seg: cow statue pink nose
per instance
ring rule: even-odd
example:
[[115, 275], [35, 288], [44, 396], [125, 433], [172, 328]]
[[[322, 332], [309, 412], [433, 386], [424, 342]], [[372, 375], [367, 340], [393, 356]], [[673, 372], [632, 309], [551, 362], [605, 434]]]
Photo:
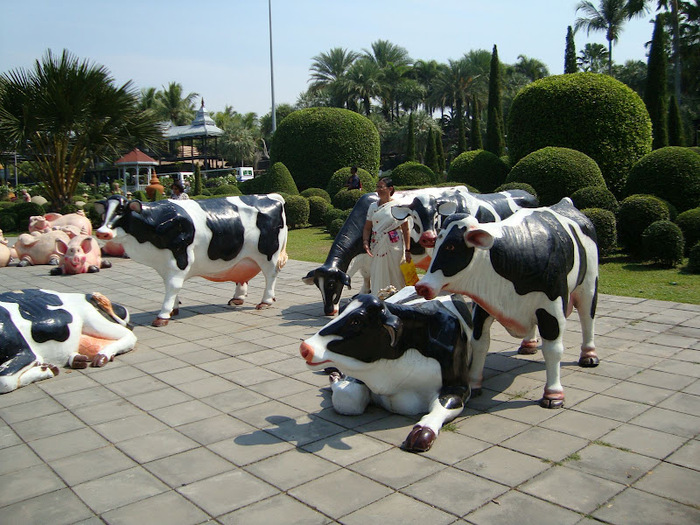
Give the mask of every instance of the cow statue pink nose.
[[415, 290], [418, 295], [426, 299], [426, 300], [430, 300], [434, 298], [433, 292], [431, 288], [425, 285], [420, 284], [420, 282], [415, 285]]
[[310, 345], [303, 341], [300, 346], [300, 353], [302, 357], [307, 363], [311, 363], [313, 361], [314, 353], [313, 349]]
[[113, 239], [113, 233], [110, 231], [105, 231], [98, 229], [96, 233], [97, 238], [101, 240], [109, 240]]
[[419, 240], [420, 245], [426, 248], [432, 248], [435, 246], [436, 236], [435, 231], [427, 231], [423, 232]]

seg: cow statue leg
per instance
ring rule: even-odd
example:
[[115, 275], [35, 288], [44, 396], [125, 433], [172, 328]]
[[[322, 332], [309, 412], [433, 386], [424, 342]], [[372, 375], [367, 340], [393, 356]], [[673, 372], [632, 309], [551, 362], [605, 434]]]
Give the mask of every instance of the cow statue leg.
[[536, 335], [536, 326], [533, 326], [530, 331], [522, 341], [517, 353], [521, 355], [534, 355], [537, 351], [539, 341]]
[[236, 283], [236, 289], [233, 297], [228, 303], [229, 306], [239, 306], [244, 304], [244, 300], [247, 296], [248, 283], [246, 281], [241, 283]]
[[595, 293], [597, 286], [593, 286], [593, 293], [585, 294], [576, 302], [576, 306], [581, 326], [582, 336], [582, 342], [580, 355], [578, 363], [580, 367], [596, 367], [600, 363], [595, 349], [594, 336], [594, 316], [597, 303], [597, 293]]
[[275, 289], [276, 281], [279, 270], [276, 263], [273, 265], [265, 265], [262, 269], [265, 279], [266, 284], [262, 300], [256, 307], [258, 310], [270, 307], [275, 300]]
[[5, 393], [13, 391], [20, 387], [25, 386], [34, 382], [54, 377], [59, 374], [59, 368], [53, 365], [40, 363], [35, 357], [33, 353], [28, 350], [19, 354], [0, 371], [0, 393]]
[[477, 305], [474, 309], [473, 318], [474, 329], [471, 343], [473, 352], [468, 377], [471, 392], [474, 397], [479, 396], [481, 392], [485, 362], [490, 345], [490, 331], [494, 318], [489, 315], [484, 309]]
[[411, 452], [425, 452], [430, 449], [443, 425], [460, 415], [470, 396], [470, 387], [453, 386], [442, 388], [438, 397], [431, 403], [430, 410], [413, 428], [401, 446], [402, 449]]
[[176, 315], [180, 310], [175, 308], [178, 303], [178, 295], [184, 283], [184, 278], [180, 277], [169, 277], [163, 276], [165, 285], [165, 295], [161, 310], [156, 318], [151, 324], [152, 326], [157, 327], [166, 326], [170, 319], [171, 315]]
[[332, 394], [332, 403], [335, 411], [340, 414], [345, 415], [360, 415], [364, 412], [370, 401], [371, 397], [370, 390], [363, 382], [348, 376], [343, 376], [339, 371], [332, 371], [329, 376], [330, 383]]
[[[560, 363], [564, 352], [563, 337], [566, 321], [563, 315], [556, 317], [543, 309], [537, 309], [536, 314], [539, 330], [542, 337], [542, 351], [545, 362], [546, 374], [546, 382], [543, 396], [539, 403], [543, 408], [561, 408], [564, 404], [564, 394], [560, 379]], [[552, 309], [557, 310], [555, 303]]]

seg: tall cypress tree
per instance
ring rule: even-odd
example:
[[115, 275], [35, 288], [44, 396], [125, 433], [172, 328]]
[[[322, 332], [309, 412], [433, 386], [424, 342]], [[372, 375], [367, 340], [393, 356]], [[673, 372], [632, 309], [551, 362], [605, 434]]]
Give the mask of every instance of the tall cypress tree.
[[481, 135], [480, 114], [480, 109], [478, 101], [476, 97], [474, 97], [473, 102], [472, 123], [471, 127], [470, 146], [471, 150], [483, 149], [483, 144]]
[[673, 146], [684, 146], [685, 142], [683, 126], [678, 104], [674, 94], [672, 94], [669, 103], [668, 126], [668, 145]]
[[199, 164], [196, 164], [194, 170], [194, 182], [193, 195], [202, 195], [202, 182], [201, 169]]
[[487, 123], [485, 150], [489, 151], [499, 157], [504, 155], [505, 149], [504, 130], [501, 93], [500, 64], [497, 51], [497, 46], [494, 45], [491, 59], [488, 102]]
[[440, 173], [439, 168], [435, 140], [432, 128], [429, 128], [428, 133], [426, 150], [424, 160], [424, 164], [430, 168], [436, 175]]
[[651, 119], [653, 136], [652, 148], [657, 149], [668, 145], [668, 133], [667, 82], [667, 59], [665, 51], [665, 44], [666, 38], [661, 15], [657, 16], [655, 22], [648, 62], [646, 85], [644, 100]]
[[409, 115], [408, 128], [407, 151], [406, 156], [408, 161], [416, 161], [416, 150], [414, 122], [414, 117], [412, 113]]
[[435, 134], [435, 141], [437, 156], [439, 172], [440, 176], [445, 172], [446, 166], [446, 162], [443, 145], [441, 134], [439, 132]]
[[457, 117], [458, 119], [458, 138], [457, 153], [458, 155], [467, 150], [466, 139], [466, 134], [465, 130], [464, 121], [465, 116], [463, 115], [462, 111], [458, 111]]
[[574, 39], [573, 31], [571, 26], [568, 26], [567, 31], [566, 39], [565, 60], [564, 74], [576, 73], [578, 69], [577, 65], [575, 44]]

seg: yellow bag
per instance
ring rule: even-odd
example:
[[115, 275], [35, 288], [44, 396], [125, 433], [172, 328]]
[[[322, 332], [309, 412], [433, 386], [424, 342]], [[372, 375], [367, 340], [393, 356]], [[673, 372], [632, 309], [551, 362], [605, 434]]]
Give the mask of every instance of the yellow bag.
[[406, 286], [412, 286], [416, 284], [419, 280], [414, 262], [410, 261], [411, 262], [405, 262], [400, 264], [400, 267], [403, 274]]

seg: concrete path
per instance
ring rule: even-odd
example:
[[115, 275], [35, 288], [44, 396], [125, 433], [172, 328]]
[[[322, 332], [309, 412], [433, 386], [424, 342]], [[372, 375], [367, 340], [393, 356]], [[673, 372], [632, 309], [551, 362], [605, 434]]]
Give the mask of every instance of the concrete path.
[[0, 291], [38, 287], [62, 291], [101, 292], [129, 308], [139, 341], [134, 351], [118, 357], [102, 369], [62, 370], [57, 377], [0, 396], [0, 521], [4, 524], [108, 523], [112, 524], [289, 523], [571, 524], [584, 522], [700, 524], [700, 306], [611, 296], [600, 297], [596, 330], [600, 367], [582, 370], [576, 364], [580, 342], [577, 316], [569, 321], [562, 372], [567, 408], [549, 411], [536, 406], [546, 379], [541, 355], [516, 355], [517, 341], [495, 324], [483, 396], [470, 400], [462, 416], [441, 433], [431, 451], [420, 456], [403, 452], [398, 448], [416, 420], [372, 408], [360, 417], [338, 416], [330, 405], [327, 376], [308, 371], [298, 352], [299, 342], [325, 324], [318, 290], [300, 280], [314, 264], [290, 261], [277, 285], [278, 302], [268, 311], [253, 310], [262, 295], [262, 276], [251, 281], [249, 303], [237, 308], [225, 307], [234, 287], [192, 278], [183, 289], [181, 315], [163, 329], [149, 327], [163, 299], [163, 283], [155, 271], [129, 260], [112, 259], [114, 267], [91, 275], [49, 277], [49, 267], [0, 268]]

